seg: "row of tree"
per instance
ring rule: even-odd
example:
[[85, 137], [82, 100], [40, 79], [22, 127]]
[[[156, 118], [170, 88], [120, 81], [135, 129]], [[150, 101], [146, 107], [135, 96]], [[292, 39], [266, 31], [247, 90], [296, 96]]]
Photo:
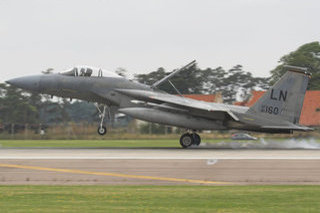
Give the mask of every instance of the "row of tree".
[[[275, 69], [271, 71], [271, 76], [267, 78], [254, 77], [250, 72], [244, 70], [241, 65], [235, 65], [232, 69], [226, 70], [222, 67], [202, 69], [196, 66], [193, 66], [175, 76], [171, 81], [182, 94], [212, 94], [217, 92], [221, 93], [225, 103], [232, 103], [238, 98], [243, 99], [247, 98], [251, 89], [266, 89], [283, 75], [286, 70], [283, 69], [284, 65], [290, 65], [307, 67], [313, 75], [309, 85], [308, 89], [315, 90], [320, 89], [320, 47], [319, 42], [313, 42], [301, 46], [295, 51], [281, 57], [279, 65]], [[81, 121], [94, 122], [98, 120], [97, 112], [92, 103], [78, 101], [70, 103], [67, 99], [61, 99], [57, 102], [44, 95], [32, 94], [17, 88], [4, 84], [0, 84], [0, 123], [24, 123], [32, 124], [41, 123], [45, 124], [52, 123], [60, 123], [72, 121], [77, 122]], [[150, 85], [168, 74], [164, 68], [160, 68], [155, 71], [145, 74], [141, 74], [135, 75], [135, 80]], [[165, 83], [159, 88], [169, 93], [176, 94], [177, 92], [169, 83]], [[125, 69], [117, 70], [121, 75], [125, 75]]]

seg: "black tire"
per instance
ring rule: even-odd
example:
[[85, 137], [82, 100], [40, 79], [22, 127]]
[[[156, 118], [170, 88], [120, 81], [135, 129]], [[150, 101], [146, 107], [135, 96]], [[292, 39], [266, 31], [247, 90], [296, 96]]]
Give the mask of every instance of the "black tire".
[[107, 128], [104, 126], [100, 127], [99, 126], [97, 131], [99, 135], [105, 135], [107, 132]]
[[191, 134], [187, 133], [186, 133], [184, 134], [180, 137], [180, 143], [183, 148], [187, 148], [191, 146], [192, 144], [193, 146], [194, 140]]
[[197, 133], [193, 133], [192, 136], [194, 140], [194, 143], [193, 144], [197, 146], [199, 146], [201, 142], [201, 138]]

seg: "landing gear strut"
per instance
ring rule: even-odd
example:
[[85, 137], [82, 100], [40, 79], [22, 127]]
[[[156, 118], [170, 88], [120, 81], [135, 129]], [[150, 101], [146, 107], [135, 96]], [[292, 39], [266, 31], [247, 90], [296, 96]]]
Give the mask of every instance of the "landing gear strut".
[[198, 146], [199, 146], [201, 142], [201, 138], [197, 133], [193, 132], [194, 133], [187, 133], [183, 134], [180, 138], [180, 143], [183, 148], [187, 148], [193, 145]]
[[110, 115], [110, 113], [109, 108], [105, 105], [103, 105], [103, 107], [102, 111], [97, 103], [95, 105], [99, 113], [99, 118], [101, 119], [100, 124], [97, 131], [100, 136], [101, 134], [101, 136], [106, 134], [107, 133], [107, 129], [106, 126], [103, 125], [104, 119], [106, 114], [106, 110], [107, 108]]
[[199, 146], [201, 142], [201, 138], [198, 134], [194, 132], [193, 134], [192, 132], [192, 135], [194, 139], [194, 145]]

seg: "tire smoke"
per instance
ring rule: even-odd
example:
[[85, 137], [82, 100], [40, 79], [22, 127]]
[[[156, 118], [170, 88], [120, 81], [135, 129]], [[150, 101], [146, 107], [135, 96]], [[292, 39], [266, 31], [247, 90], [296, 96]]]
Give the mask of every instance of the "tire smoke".
[[320, 149], [320, 143], [317, 142], [314, 138], [308, 139], [288, 139], [284, 140], [268, 139], [261, 138], [257, 141], [224, 141], [216, 143], [204, 143], [200, 145], [200, 146], [208, 148], [223, 149]]

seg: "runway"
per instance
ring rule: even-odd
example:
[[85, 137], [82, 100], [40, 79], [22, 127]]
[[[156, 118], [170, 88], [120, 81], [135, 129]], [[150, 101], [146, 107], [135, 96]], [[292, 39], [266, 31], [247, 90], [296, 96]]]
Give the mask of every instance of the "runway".
[[179, 149], [169, 148], [163, 149], [107, 148], [105, 149], [0, 149], [0, 184], [146, 184], [150, 185], [189, 184], [221, 185], [274, 184], [320, 184], [320, 150], [225, 150], [203, 149]]
[[37, 159], [41, 160], [46, 159], [63, 159], [67, 160], [78, 159], [100, 159], [104, 160], [115, 159], [126, 159], [131, 160], [135, 159], [146, 160], [157, 160], [161, 159], [180, 160], [185, 160], [192, 159], [196, 160], [217, 159], [233, 159], [237, 160], [260, 159], [262, 160], [267, 159], [277, 159], [316, 160], [320, 160], [320, 150], [297, 149], [279, 150], [272, 149], [264, 150], [259, 149], [255, 150], [249, 150], [217, 149], [193, 149], [171, 148], [116, 148], [86, 149], [78, 148], [80, 149], [56, 148], [33, 148], [17, 149], [13, 148], [11, 149], [0, 149], [0, 159]]

